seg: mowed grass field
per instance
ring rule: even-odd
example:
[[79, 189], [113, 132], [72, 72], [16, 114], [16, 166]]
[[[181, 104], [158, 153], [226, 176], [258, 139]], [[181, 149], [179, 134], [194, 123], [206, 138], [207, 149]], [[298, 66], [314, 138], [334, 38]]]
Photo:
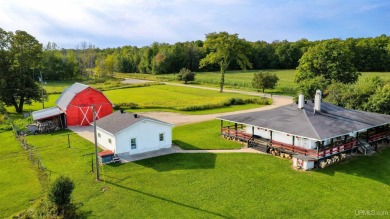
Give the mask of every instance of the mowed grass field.
[[[72, 201], [82, 204], [81, 210], [90, 218], [287, 218], [353, 218], [357, 210], [389, 211], [390, 186], [390, 159], [390, 148], [368, 157], [358, 157], [322, 170], [303, 172], [292, 170], [290, 160], [280, 159], [269, 155], [255, 154], [175, 154], [129, 163], [102, 166], [102, 182], [94, 181], [94, 175], [91, 171], [90, 155], [85, 155], [93, 151], [93, 144], [75, 135], [71, 136], [72, 147], [67, 149], [67, 131], [27, 137], [29, 143], [37, 147], [43, 163], [51, 173], [49, 180], [53, 181], [59, 174], [69, 176], [76, 184]], [[11, 187], [11, 191], [18, 195], [22, 187]], [[15, 169], [12, 165], [7, 169]]]
[[[185, 110], [189, 107], [200, 107], [210, 105], [217, 105], [225, 102], [232, 98], [248, 99], [259, 98], [257, 97], [247, 95], [231, 93], [221, 93], [217, 91], [186, 87], [169, 85], [151, 85], [151, 86], [127, 88], [103, 91], [103, 92], [111, 102], [115, 105], [126, 103], [136, 103], [140, 109], [135, 109], [129, 110], [134, 112], [151, 111], [166, 111], [179, 112], [189, 114], [204, 114], [226, 112], [256, 108], [262, 106], [258, 104], [234, 105], [202, 110]], [[60, 94], [50, 94], [47, 101], [45, 101], [45, 108], [55, 106], [55, 102], [60, 96]], [[24, 105], [24, 111], [33, 111], [42, 109], [42, 102], [34, 102], [30, 105]], [[7, 107], [7, 111], [11, 113], [15, 113], [14, 107]], [[58, 85], [56, 82], [54, 88]], [[45, 86], [51, 86], [50, 84]], [[54, 90], [51, 87], [50, 90]], [[64, 85], [58, 86], [63, 87]]]
[[38, 174], [35, 165], [32, 164], [28, 158], [28, 152], [21, 148], [19, 143], [13, 134], [14, 133], [8, 131], [0, 133], [0, 137], [1, 141], [0, 146], [0, 186], [1, 190], [0, 195], [0, 218], [6, 218], [17, 212], [24, 210], [33, 204], [33, 202], [43, 195], [43, 189], [38, 179]]
[[[284, 95], [288, 95], [292, 96], [296, 95], [296, 88], [297, 86], [294, 81], [296, 70], [290, 69], [288, 70], [264, 70], [275, 74], [279, 77], [279, 81], [275, 89], [266, 89], [265, 92], [270, 93]], [[253, 91], [252, 84], [253, 75], [257, 72], [262, 72], [259, 70], [251, 70], [247, 71], [230, 71], [226, 72], [225, 77], [225, 88], [241, 89]], [[219, 87], [220, 77], [220, 72], [200, 72], [196, 74], [196, 79], [194, 83], [196, 84], [215, 87]], [[120, 73], [122, 74], [115, 74], [120, 78], [127, 78], [125, 77], [136, 78], [153, 80], [166, 81], [175, 81], [181, 84], [181, 82], [176, 81], [176, 74], [169, 74], [155, 75], [134, 73], [128, 74]], [[359, 79], [360, 80], [364, 80], [369, 77], [378, 76], [385, 80], [390, 80], [390, 72], [363, 72]]]

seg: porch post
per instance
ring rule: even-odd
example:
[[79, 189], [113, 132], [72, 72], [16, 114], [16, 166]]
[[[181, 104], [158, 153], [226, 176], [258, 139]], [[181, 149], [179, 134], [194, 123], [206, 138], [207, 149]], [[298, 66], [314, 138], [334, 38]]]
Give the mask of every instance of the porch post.
[[254, 136], [254, 126], [252, 126], [252, 136]]
[[237, 123], [235, 123], [234, 127], [235, 125], [235, 133], [237, 139], [237, 130], [238, 132], [237, 127]]
[[292, 135], [292, 145], [295, 146], [295, 137], [296, 136]]
[[270, 140], [272, 143], [272, 130], [270, 130]]
[[344, 144], [348, 143], [347, 142], [347, 135], [345, 135], [344, 138]]

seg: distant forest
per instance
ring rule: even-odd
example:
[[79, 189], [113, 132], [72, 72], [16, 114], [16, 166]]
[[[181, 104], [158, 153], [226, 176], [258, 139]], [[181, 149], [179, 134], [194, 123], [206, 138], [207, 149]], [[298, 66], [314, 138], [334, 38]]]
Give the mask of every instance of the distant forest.
[[[203, 41], [199, 40], [190, 42], [179, 42], [174, 44], [160, 43], [153, 43], [152, 45], [139, 48], [135, 46], [126, 46], [115, 48], [100, 49], [91, 44], [84, 42], [79, 45], [77, 49], [64, 49], [60, 48], [54, 43], [48, 43], [44, 48], [44, 53], [43, 66], [41, 70], [46, 80], [60, 80], [72, 79], [81, 77], [94, 78], [108, 77], [112, 76], [114, 72], [159, 74], [179, 72], [181, 68], [187, 68], [194, 72], [205, 71], [219, 71], [218, 65], [205, 67], [200, 69], [199, 64], [200, 60], [210, 52], [203, 48]], [[258, 70], [265, 69], [294, 69], [299, 65], [299, 61], [303, 54], [311, 47], [319, 43], [328, 40], [316, 41], [309, 41], [304, 38], [295, 42], [283, 41], [276, 41], [269, 43], [264, 41], [248, 42], [251, 46], [247, 53], [254, 69]], [[360, 71], [390, 71], [390, 36], [382, 35], [374, 38], [348, 38], [344, 40], [340, 40], [340, 43], [347, 45], [351, 52], [353, 65]], [[236, 70], [240, 69], [236, 62], [231, 62], [228, 70]]]

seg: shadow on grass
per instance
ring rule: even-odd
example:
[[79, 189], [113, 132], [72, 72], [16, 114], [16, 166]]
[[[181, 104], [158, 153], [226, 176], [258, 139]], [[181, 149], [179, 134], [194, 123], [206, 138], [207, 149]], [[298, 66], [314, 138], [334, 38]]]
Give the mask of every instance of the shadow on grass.
[[184, 142], [180, 140], [173, 140], [172, 143], [178, 146], [183, 149], [190, 150], [204, 150], [204, 148], [200, 148], [188, 143]]
[[174, 154], [168, 155], [136, 161], [134, 163], [145, 167], [153, 169], [160, 172], [178, 170], [204, 169], [213, 169], [215, 166], [216, 158], [216, 154], [209, 153], [205, 154]]
[[229, 218], [229, 217], [218, 213], [192, 206], [184, 203], [178, 202], [177, 201], [162, 197], [152, 194], [148, 193], [138, 190], [124, 186], [108, 181], [105, 182], [107, 183], [117, 187], [124, 189], [152, 198], [156, 199], [173, 204], [187, 208], [194, 209], [192, 210], [199, 211], [205, 213], [209, 215], [209, 217], [216, 217]]
[[360, 177], [367, 178], [383, 183], [390, 186], [390, 148], [387, 148], [376, 153], [370, 156], [363, 156], [355, 157], [351, 159], [341, 163], [335, 164], [331, 166], [324, 169], [318, 170], [317, 172], [326, 174], [332, 176], [337, 172], [348, 174]]

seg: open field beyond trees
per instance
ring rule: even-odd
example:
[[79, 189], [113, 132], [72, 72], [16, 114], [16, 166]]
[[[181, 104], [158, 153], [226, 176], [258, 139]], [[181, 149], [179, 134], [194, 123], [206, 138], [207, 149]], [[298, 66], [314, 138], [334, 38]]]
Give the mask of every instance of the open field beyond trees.
[[[28, 142], [36, 146], [52, 182], [60, 174], [68, 176], [75, 182], [76, 188], [73, 194], [74, 203], [82, 203], [81, 209], [90, 218], [175, 218], [179, 217], [196, 218], [236, 218], [283, 217], [296, 218], [300, 217], [343, 218], [355, 217], [355, 210], [370, 209], [378, 211], [388, 211], [390, 194], [390, 172], [389, 148], [369, 157], [358, 157], [322, 170], [303, 172], [293, 170], [289, 160], [279, 159], [270, 155], [254, 154], [175, 154], [129, 163], [102, 166], [102, 181], [97, 183], [91, 170], [91, 155], [86, 155], [93, 152], [93, 144], [76, 135], [71, 135], [71, 149], [67, 145], [67, 131], [27, 137]], [[29, 200], [43, 194], [41, 189], [36, 187], [38, 179], [20, 180], [20, 186], [10, 186], [8, 192], [18, 197], [27, 196], [23, 201], [13, 202], [10, 195], [2, 199], [2, 206], [15, 205], [0, 216], [5, 217], [30, 205]], [[7, 172], [20, 171], [18, 165], [7, 165]], [[27, 187], [29, 192], [35, 192], [31, 197], [23, 193]], [[24, 158], [21, 153], [17, 160], [27, 160], [27, 153]], [[31, 187], [30, 182], [35, 182], [35, 186]], [[9, 131], [4, 135], [13, 135]], [[196, 148], [200, 146], [194, 143]]]
[[[284, 95], [288, 95], [292, 96], [296, 95], [296, 83], [294, 83], [294, 79], [296, 70], [266, 70], [277, 75], [280, 79], [275, 89], [266, 89], [265, 92], [270, 93]], [[226, 88], [231, 88], [249, 90], [253, 90], [252, 85], [253, 74], [261, 71], [257, 70], [251, 70], [247, 71], [229, 71], [225, 73], [225, 82]], [[124, 73], [120, 73], [115, 76], [121, 78], [126, 78], [126, 77], [142, 79], [164, 81], [180, 82], [176, 81], [176, 74], [164, 74], [158, 75], [144, 74], [134, 73], [128, 74]], [[196, 75], [195, 84], [217, 87], [219, 86], [220, 76], [220, 72], [198, 72]], [[360, 80], [364, 80], [369, 77], [379, 76], [384, 80], [390, 80], [390, 72], [363, 72], [359, 79]]]

